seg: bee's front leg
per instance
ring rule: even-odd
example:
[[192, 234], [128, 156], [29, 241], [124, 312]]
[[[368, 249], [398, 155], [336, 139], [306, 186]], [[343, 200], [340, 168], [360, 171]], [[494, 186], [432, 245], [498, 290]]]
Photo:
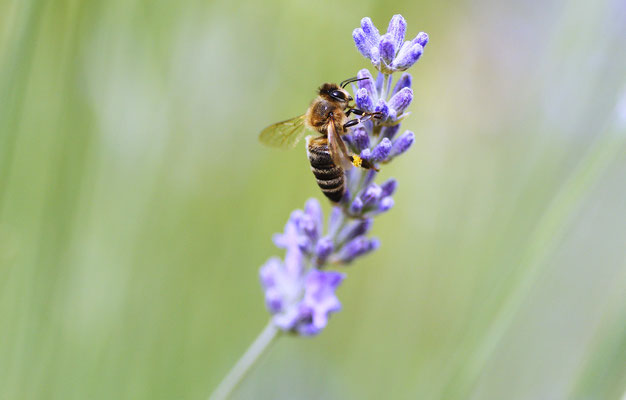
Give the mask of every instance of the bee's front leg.
[[367, 112], [357, 109], [350, 109], [345, 113], [347, 117], [351, 112], [357, 115], [363, 116], [361, 118], [357, 118], [347, 121], [343, 126], [345, 132], [345, 129], [359, 124], [360, 123], [367, 121], [373, 118], [375, 119], [379, 119], [383, 116], [381, 112]]

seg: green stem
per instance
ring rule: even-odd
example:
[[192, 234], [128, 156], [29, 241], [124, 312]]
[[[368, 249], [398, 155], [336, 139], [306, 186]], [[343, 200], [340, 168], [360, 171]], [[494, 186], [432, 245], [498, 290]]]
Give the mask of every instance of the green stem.
[[392, 74], [386, 74], [385, 76], [386, 80], [386, 84], [384, 96], [384, 100], [387, 101], [391, 90]]
[[267, 325], [250, 346], [212, 393], [208, 400], [220, 400], [227, 399], [233, 391], [243, 379], [255, 363], [259, 360], [261, 355], [266, 351], [278, 336], [279, 330], [270, 319]]

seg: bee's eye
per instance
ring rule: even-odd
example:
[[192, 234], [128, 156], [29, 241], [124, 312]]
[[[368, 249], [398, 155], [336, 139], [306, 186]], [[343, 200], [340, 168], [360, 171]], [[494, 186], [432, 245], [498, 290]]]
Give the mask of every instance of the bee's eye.
[[330, 96], [336, 99], [341, 101], [345, 101], [346, 99], [343, 93], [337, 90], [335, 90], [330, 93]]

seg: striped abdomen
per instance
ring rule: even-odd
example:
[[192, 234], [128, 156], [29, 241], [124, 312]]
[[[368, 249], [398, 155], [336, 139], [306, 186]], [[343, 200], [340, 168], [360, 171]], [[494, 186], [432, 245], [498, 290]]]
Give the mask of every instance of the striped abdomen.
[[307, 144], [308, 156], [311, 165], [311, 169], [316, 178], [317, 183], [327, 198], [334, 202], [339, 202], [343, 196], [344, 192], [344, 172], [342, 168], [334, 163], [328, 149], [328, 142], [325, 136], [309, 140]]

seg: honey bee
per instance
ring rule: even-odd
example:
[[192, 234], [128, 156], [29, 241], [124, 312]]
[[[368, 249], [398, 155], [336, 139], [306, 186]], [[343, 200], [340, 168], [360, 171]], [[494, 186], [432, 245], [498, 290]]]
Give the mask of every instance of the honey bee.
[[[366, 169], [375, 169], [374, 165], [355, 154], [350, 154], [341, 136], [345, 134], [348, 128], [372, 118], [380, 118], [380, 113], [365, 112], [350, 105], [353, 99], [344, 88], [347, 84], [363, 79], [351, 78], [338, 85], [334, 83], [325, 83], [318, 90], [318, 96], [313, 100], [306, 113], [300, 116], [270, 125], [261, 132], [259, 138], [261, 142], [269, 146], [284, 148], [293, 148], [307, 134], [307, 130], [317, 131], [321, 136], [314, 137], [308, 136], [306, 141], [308, 158], [318, 185], [326, 197], [333, 202], [339, 202], [345, 192], [345, 171], [354, 166]], [[349, 120], [350, 113], [361, 117]]]

